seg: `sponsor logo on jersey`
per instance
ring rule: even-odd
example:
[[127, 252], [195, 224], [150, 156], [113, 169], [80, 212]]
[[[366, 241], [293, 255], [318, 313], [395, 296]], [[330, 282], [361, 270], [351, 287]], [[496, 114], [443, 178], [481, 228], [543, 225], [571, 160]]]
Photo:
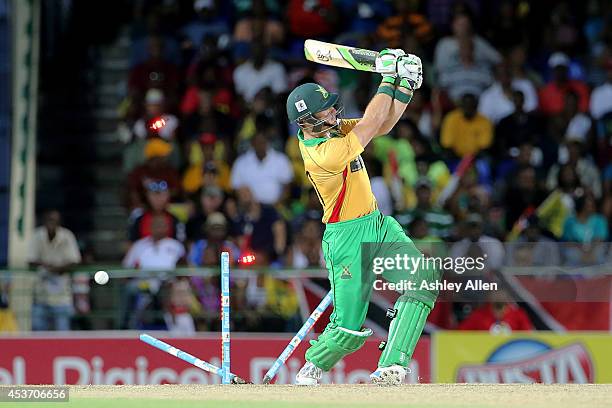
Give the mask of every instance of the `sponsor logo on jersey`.
[[362, 170], [365, 166], [364, 162], [360, 154], [356, 159], [351, 162], [350, 163], [350, 169], [352, 173], [355, 172]]

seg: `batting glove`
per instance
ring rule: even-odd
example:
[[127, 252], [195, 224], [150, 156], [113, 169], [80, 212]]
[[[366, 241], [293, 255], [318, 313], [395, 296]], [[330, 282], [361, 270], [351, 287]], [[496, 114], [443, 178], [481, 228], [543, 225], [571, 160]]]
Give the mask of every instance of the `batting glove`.
[[423, 72], [421, 59], [417, 56], [412, 54], [410, 54], [403, 56], [399, 57], [397, 61], [397, 74], [401, 79], [405, 79], [411, 87], [408, 89], [415, 90], [420, 88], [422, 84], [423, 78]]
[[398, 72], [397, 69], [397, 63], [399, 58], [405, 55], [404, 51], [400, 49], [391, 49], [387, 48], [382, 50], [376, 58], [375, 63], [376, 72], [380, 72], [383, 78], [388, 77], [396, 78]]

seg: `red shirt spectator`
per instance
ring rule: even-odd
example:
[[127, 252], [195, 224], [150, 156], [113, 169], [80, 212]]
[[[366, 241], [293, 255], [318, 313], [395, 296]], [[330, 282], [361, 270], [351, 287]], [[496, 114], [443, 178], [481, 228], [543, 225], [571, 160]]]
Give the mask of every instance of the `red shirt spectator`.
[[521, 309], [518, 305], [503, 303], [488, 303], [476, 309], [458, 325], [458, 330], [484, 330], [482, 331], [495, 330], [500, 326], [512, 330], [533, 330], [533, 326], [528, 317], [525, 311]]
[[[143, 139], [152, 136], [158, 136], [167, 141], [174, 140], [179, 123], [177, 117], [167, 112], [165, 104], [165, 98], [162, 90], [152, 88], [147, 91], [145, 98], [145, 112], [144, 116], [137, 120], [133, 127], [133, 133], [136, 138]], [[154, 123], [161, 118], [164, 124], [159, 128], [154, 128], [150, 125]]]
[[170, 203], [170, 195], [167, 182], [163, 180], [145, 182], [147, 210], [138, 216], [130, 222], [129, 238], [132, 242], [153, 235], [154, 225], [155, 219], [159, 218], [165, 220], [165, 235], [181, 241], [185, 239], [185, 229], [183, 224], [172, 214], [167, 210]]
[[[196, 113], [200, 108], [202, 96], [202, 88], [193, 84], [193, 86], [188, 87], [181, 101], [180, 108], [181, 113], [186, 116]], [[233, 107], [233, 97], [230, 90], [226, 89], [218, 89], [213, 92], [212, 99], [212, 103], [215, 109], [225, 114], [229, 114]]]
[[333, 33], [334, 27], [335, 8], [332, 0], [320, 0], [315, 2], [306, 0], [291, 0], [287, 8], [287, 13], [290, 30], [295, 36], [303, 38], [312, 38], [330, 35]]
[[589, 108], [589, 91], [587, 85], [581, 81], [570, 79], [568, 75], [570, 59], [562, 53], [555, 53], [549, 58], [548, 65], [553, 71], [553, 79], [539, 91], [540, 110], [547, 115], [551, 115], [560, 113], [564, 110], [565, 99], [568, 92], [573, 92], [577, 94], [579, 100], [578, 104], [580, 112], [587, 112]]
[[148, 210], [137, 218], [131, 226], [129, 232], [129, 240], [133, 242], [152, 235], [153, 222], [156, 217], [160, 217], [165, 220], [168, 236], [181, 241], [184, 239], [185, 233], [184, 225], [173, 215], [166, 210], [162, 210], [159, 214], [157, 214], [150, 210]]

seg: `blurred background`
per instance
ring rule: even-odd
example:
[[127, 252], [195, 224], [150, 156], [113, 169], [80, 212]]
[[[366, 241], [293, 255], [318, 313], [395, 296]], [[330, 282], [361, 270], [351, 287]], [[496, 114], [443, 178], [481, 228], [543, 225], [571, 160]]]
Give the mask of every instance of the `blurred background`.
[[[432, 0], [142, 0], [138, 1], [0, 0], [0, 268], [0, 343], [9, 352], [0, 357], [0, 382], [87, 382], [85, 373], [50, 374], [54, 362], [27, 364], [41, 349], [22, 340], [39, 339], [51, 350], [78, 349], [84, 359], [99, 355], [121, 367], [135, 364], [132, 352], [147, 355], [149, 367], [183, 366], [153, 352], [141, 353], [132, 331], [157, 330], [211, 359], [219, 324], [219, 255], [223, 251], [231, 252], [233, 331], [257, 333], [238, 337], [237, 366], [257, 372], [259, 358], [276, 356], [329, 289], [321, 247], [321, 205], [304, 172], [294, 126], [286, 122], [286, 95], [297, 85], [314, 81], [341, 95], [345, 118], [360, 117], [379, 83], [379, 75], [312, 64], [303, 58], [303, 40], [310, 38], [375, 50], [393, 46], [421, 56], [426, 80], [392, 133], [374, 140], [363, 155], [381, 212], [394, 216], [424, 252], [460, 257], [487, 254], [489, 261], [480, 279], [500, 283], [501, 291], [471, 297], [444, 294], [433, 312], [414, 360], [411, 381], [520, 382], [610, 382], [612, 377], [598, 362], [612, 346], [612, 253], [612, 5], [608, 1]], [[366, 325], [375, 329], [378, 341], [387, 335], [386, 309], [393, 305], [393, 294], [375, 294]], [[374, 367], [377, 341], [373, 340], [347, 365], [342, 382], [361, 382], [366, 363]], [[127, 363], [115, 355], [107, 336], [125, 339]], [[303, 355], [299, 349], [280, 381], [288, 381]], [[112, 279], [103, 287], [92, 280], [94, 271], [106, 270]], [[192, 381], [178, 376], [166, 382]], [[215, 381], [204, 374], [197, 381]], [[457, 188], [446, 188], [456, 178]]]

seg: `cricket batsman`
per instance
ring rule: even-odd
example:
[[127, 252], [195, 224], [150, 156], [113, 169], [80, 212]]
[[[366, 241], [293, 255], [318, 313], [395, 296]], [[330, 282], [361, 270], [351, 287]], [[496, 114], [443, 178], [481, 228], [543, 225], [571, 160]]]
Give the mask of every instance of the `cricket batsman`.
[[[358, 350], [373, 331], [363, 327], [368, 308], [374, 274], [372, 270], [362, 270], [361, 261], [362, 243], [388, 244], [401, 243], [414, 256], [422, 256], [395, 219], [379, 212], [361, 154], [374, 137], [387, 134], [399, 120], [411, 99], [414, 91], [420, 88], [423, 79], [421, 59], [398, 49], [384, 49], [376, 59], [377, 71], [393, 72], [383, 76], [377, 92], [368, 105], [361, 119], [339, 119], [338, 95], [328, 92], [318, 84], [306, 83], [294, 89], [288, 97], [286, 106], [289, 120], [299, 125], [298, 140], [307, 176], [317, 193], [324, 210], [323, 222], [326, 226], [322, 246], [333, 294], [334, 309], [326, 329], [311, 345], [305, 356], [306, 362], [296, 377], [296, 385], [317, 385], [324, 371], [328, 371], [345, 356]], [[370, 376], [372, 382], [381, 385], [398, 385], [403, 382], [410, 359], [438, 293], [426, 290], [401, 293], [393, 309], [388, 338], [381, 354], [377, 368]], [[436, 280], [433, 275], [421, 274], [422, 279]], [[397, 276], [384, 276], [390, 281], [397, 280]]]

